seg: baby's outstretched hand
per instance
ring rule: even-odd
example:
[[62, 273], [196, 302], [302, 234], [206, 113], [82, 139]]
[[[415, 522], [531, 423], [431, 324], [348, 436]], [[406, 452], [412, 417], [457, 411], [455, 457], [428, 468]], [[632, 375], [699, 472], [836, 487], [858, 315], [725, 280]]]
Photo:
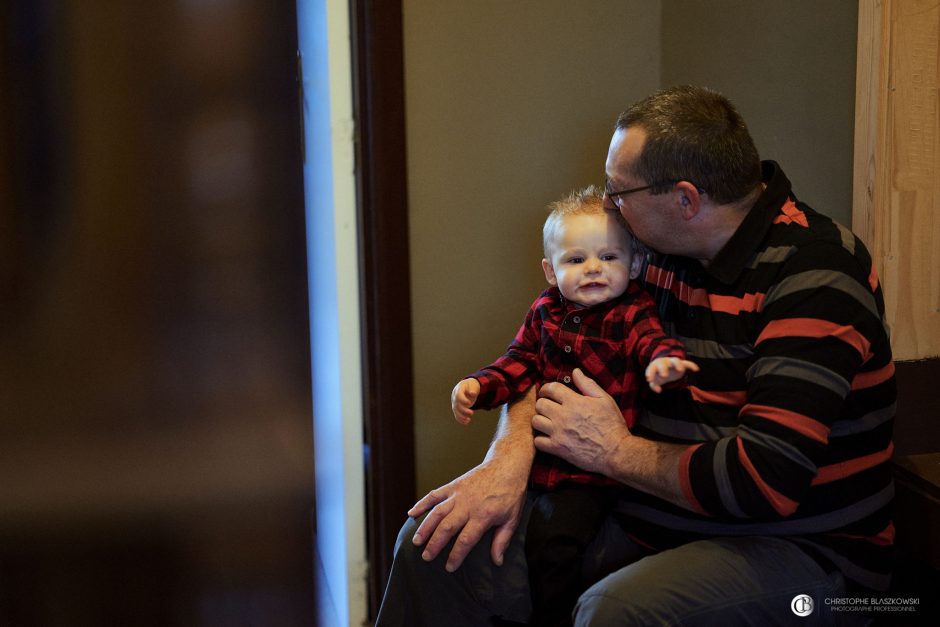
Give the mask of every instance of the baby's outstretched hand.
[[480, 382], [473, 378], [466, 378], [457, 383], [453, 389], [451, 397], [452, 405], [452, 409], [456, 420], [461, 424], [466, 425], [470, 423], [470, 419], [474, 412], [472, 408], [480, 392]]
[[699, 368], [694, 362], [674, 357], [662, 357], [653, 360], [646, 370], [646, 379], [654, 392], [660, 393], [664, 384], [681, 379], [689, 371], [698, 372]]

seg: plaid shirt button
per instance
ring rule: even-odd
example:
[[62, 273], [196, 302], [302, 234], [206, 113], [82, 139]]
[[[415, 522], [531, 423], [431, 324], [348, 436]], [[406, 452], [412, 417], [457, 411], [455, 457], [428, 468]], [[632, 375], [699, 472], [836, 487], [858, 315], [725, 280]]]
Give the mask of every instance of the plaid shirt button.
[[569, 353], [572, 351], [572, 347], [570, 345], [566, 345], [564, 348], [564, 352]]
[[570, 383], [571, 381], [571, 377], [569, 376], [564, 376], [563, 378], [563, 382], [566, 383]]
[[577, 324], [578, 324], [581, 322], [581, 318], [579, 316], [575, 316], [574, 318], [573, 316], [573, 322]]

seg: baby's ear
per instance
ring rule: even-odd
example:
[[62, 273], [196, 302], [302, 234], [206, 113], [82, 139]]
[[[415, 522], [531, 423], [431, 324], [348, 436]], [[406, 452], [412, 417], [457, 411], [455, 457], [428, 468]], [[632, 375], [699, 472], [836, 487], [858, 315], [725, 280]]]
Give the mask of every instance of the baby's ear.
[[641, 271], [645, 256], [646, 255], [638, 251], [634, 251], [632, 258], [630, 270], [630, 279], [632, 280], [637, 279]]
[[542, 260], [542, 266], [546, 279], [549, 284], [553, 286], [557, 286], [557, 279], [555, 275], [553, 267], [551, 263], [548, 259], [544, 258]]

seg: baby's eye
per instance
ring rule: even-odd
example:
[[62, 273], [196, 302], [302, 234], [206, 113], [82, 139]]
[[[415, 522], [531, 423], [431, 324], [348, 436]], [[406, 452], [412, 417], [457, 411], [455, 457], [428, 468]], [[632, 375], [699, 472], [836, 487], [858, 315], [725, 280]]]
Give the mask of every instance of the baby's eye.
[[606, 254], [601, 256], [602, 261], [612, 261], [618, 259], [617, 255], [613, 254]]
[[570, 263], [575, 264], [583, 263], [584, 259], [581, 257], [572, 257], [568, 259], [569, 264]]

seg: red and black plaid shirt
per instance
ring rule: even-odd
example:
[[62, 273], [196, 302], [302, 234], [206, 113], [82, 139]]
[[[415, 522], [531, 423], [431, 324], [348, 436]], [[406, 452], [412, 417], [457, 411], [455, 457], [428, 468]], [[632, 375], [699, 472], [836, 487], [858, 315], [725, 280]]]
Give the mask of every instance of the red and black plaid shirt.
[[[634, 426], [642, 392], [646, 389], [645, 368], [654, 358], [665, 357], [687, 358], [681, 343], [666, 334], [658, 318], [653, 300], [637, 283], [631, 283], [624, 295], [617, 299], [589, 308], [581, 308], [565, 300], [556, 286], [545, 290], [530, 307], [522, 326], [505, 354], [492, 364], [470, 375], [481, 383], [481, 391], [474, 408], [492, 409], [517, 397], [534, 384], [558, 381], [570, 386], [572, 371], [577, 368], [596, 381], [617, 403], [628, 426]], [[584, 471], [556, 457], [538, 453], [529, 479], [534, 487], [551, 489], [562, 482], [608, 485], [616, 483], [604, 477]]]

